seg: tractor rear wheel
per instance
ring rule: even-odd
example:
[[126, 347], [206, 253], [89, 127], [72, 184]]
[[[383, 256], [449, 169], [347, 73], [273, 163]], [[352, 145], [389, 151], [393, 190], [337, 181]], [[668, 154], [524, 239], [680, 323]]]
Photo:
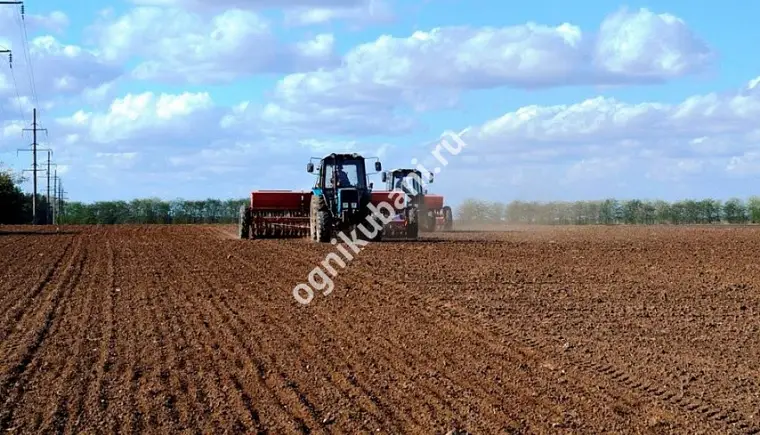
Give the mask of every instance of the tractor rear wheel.
[[317, 211], [316, 228], [315, 233], [318, 241], [322, 243], [329, 243], [331, 239], [330, 222], [330, 218], [328, 212], [324, 210]]
[[326, 205], [323, 197], [315, 195], [313, 195], [311, 199], [310, 210], [310, 239], [315, 242], [329, 243], [331, 234], [330, 229], [329, 213], [326, 209]]
[[453, 228], [453, 215], [451, 207], [447, 206], [444, 206], [442, 212], [443, 210], [444, 220], [444, 228], [443, 226], [444, 231], [451, 231]]
[[419, 235], [419, 231], [418, 210], [417, 208], [413, 208], [408, 211], [407, 216], [408, 221], [406, 229], [406, 234], [407, 238], [413, 239], [417, 239]]
[[426, 216], [427, 220], [427, 231], [430, 232], [435, 232], [437, 228], [437, 221], [436, 214], [435, 212], [431, 212]]
[[248, 239], [250, 236], [250, 208], [245, 205], [241, 205], [239, 212], [238, 235], [240, 239]]

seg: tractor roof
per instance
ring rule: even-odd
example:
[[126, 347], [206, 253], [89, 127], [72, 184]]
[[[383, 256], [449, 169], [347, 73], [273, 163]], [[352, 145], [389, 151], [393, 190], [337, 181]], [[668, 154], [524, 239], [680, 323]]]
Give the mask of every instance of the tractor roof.
[[353, 159], [364, 159], [364, 157], [357, 153], [332, 153], [328, 155], [327, 155], [322, 159], [325, 160], [332, 160]]

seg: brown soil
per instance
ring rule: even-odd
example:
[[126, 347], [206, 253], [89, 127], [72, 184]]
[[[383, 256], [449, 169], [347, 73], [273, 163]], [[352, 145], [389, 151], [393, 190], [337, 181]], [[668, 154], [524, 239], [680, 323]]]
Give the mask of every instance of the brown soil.
[[234, 241], [219, 226], [61, 227], [61, 232], [15, 227], [0, 235], [0, 430], [5, 433], [178, 432], [365, 433], [445, 433], [455, 428], [473, 433], [760, 433], [760, 253], [758, 228], [601, 227], [505, 232], [495, 235], [462, 232], [428, 236], [424, 242], [372, 244], [338, 273], [332, 294], [317, 294], [309, 306], [298, 305], [290, 291], [336, 247], [299, 240]]

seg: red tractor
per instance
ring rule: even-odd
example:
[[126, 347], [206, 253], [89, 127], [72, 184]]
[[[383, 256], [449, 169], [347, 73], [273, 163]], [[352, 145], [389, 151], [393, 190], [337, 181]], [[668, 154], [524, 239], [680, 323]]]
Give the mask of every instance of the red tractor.
[[[397, 216], [387, 227], [385, 234], [387, 238], [396, 233], [405, 232], [407, 238], [416, 238], [418, 231], [427, 232], [442, 231], [449, 231], [453, 229], [453, 216], [451, 208], [444, 205], [444, 198], [440, 195], [428, 194], [422, 184], [423, 180], [421, 172], [417, 169], [399, 168], [382, 173], [382, 180], [386, 185], [386, 191], [372, 191], [372, 202], [376, 204], [381, 201], [388, 201], [388, 198], [403, 193], [405, 197], [404, 206], [397, 209]], [[432, 183], [434, 178], [431, 173], [428, 183]], [[408, 228], [411, 224], [415, 228]]]

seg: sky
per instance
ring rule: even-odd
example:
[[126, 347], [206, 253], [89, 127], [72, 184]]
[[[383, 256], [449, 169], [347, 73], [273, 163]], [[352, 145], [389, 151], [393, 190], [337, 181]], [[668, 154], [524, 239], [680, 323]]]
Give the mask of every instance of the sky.
[[[732, 0], [698, 5], [681, 0], [622, 3], [604, 0], [505, 2], [486, 0], [126, 0], [118, 2], [29, 0], [22, 21], [19, 6], [0, 5], [0, 48], [13, 51], [13, 69], [0, 52], [0, 162], [17, 171], [31, 168], [31, 143], [32, 108], [38, 108], [40, 148], [49, 149], [69, 200], [86, 202], [153, 197], [167, 199], [240, 198], [257, 189], [310, 189], [315, 177], [305, 171], [310, 158], [337, 152], [355, 152], [380, 159], [385, 169], [414, 166], [412, 160], [438, 172], [428, 191], [440, 194], [453, 206], [468, 198], [503, 201], [542, 200], [731, 198], [760, 194], [760, 56], [754, 55], [760, 30], [756, 23], [760, 3]], [[439, 152], [446, 164], [432, 156], [442, 137], [455, 144], [449, 132], [463, 132], [459, 144]], [[377, 173], [370, 178], [378, 189], [382, 181]], [[44, 191], [46, 179], [42, 172], [39, 185]], [[22, 187], [31, 192], [31, 180]]]

